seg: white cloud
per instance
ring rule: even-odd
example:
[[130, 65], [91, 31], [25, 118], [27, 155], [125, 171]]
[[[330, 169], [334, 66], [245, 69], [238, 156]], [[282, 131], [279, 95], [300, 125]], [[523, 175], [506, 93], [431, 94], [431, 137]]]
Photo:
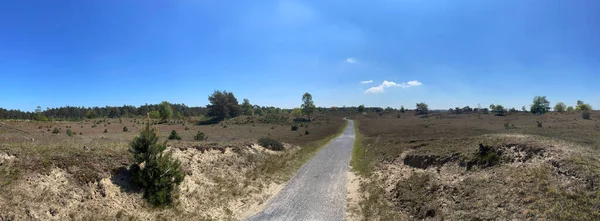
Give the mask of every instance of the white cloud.
[[356, 63], [356, 59], [354, 58], [347, 58], [346, 61], [348, 63]]
[[362, 84], [366, 84], [371, 83], [374, 81], [372, 80], [365, 80], [367, 81], [363, 81], [359, 82]]
[[397, 84], [397, 83], [385, 80], [384, 81], [381, 85], [379, 85], [368, 89], [363, 93], [383, 93], [385, 88], [395, 87], [408, 88], [422, 85], [422, 83], [418, 81], [409, 81], [405, 83], [403, 83]]

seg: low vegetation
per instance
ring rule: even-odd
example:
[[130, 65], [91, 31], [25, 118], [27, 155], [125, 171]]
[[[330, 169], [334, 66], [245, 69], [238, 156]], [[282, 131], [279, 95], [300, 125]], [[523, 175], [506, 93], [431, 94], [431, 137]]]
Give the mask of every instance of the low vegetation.
[[268, 149], [276, 151], [280, 151], [284, 149], [284, 147], [282, 143], [276, 140], [271, 138], [263, 137], [258, 140], [259, 145], [260, 145]]
[[[513, 112], [501, 117], [495, 116], [500, 108], [494, 105], [495, 114], [483, 114], [475, 112], [471, 114], [440, 113], [432, 112], [428, 118], [405, 114], [400, 118], [390, 114], [381, 116], [370, 114], [356, 116], [358, 134], [353, 151], [352, 168], [360, 177], [360, 200], [354, 213], [363, 220], [490, 220], [496, 219], [535, 220], [543, 219], [554, 220], [599, 220], [600, 216], [596, 209], [600, 200], [599, 189], [596, 183], [600, 182], [600, 142], [597, 123], [593, 120], [579, 120], [582, 112], [536, 112], [535, 116], [524, 112]], [[594, 119], [595, 112], [590, 111], [590, 118]], [[547, 104], [541, 107], [546, 110]]]

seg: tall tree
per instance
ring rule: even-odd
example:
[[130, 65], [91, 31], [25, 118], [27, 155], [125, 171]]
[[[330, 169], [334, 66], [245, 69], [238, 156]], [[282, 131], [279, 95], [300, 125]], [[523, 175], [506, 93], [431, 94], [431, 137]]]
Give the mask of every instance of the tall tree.
[[302, 105], [302, 112], [308, 116], [308, 120], [311, 121], [310, 116], [314, 111], [315, 107], [314, 103], [312, 99], [312, 95], [310, 93], [306, 92], [302, 97], [303, 104]]
[[253, 115], [253, 108], [248, 99], [243, 99], [243, 102], [241, 106], [242, 111], [244, 115], [249, 115], [249, 116]]
[[159, 107], [159, 111], [160, 117], [162, 121], [165, 121], [171, 118], [173, 114], [173, 111], [171, 105], [166, 101], [164, 101], [160, 103]]
[[210, 105], [207, 105], [208, 111], [208, 115], [215, 117], [218, 119], [222, 119], [234, 117], [238, 116], [239, 112], [238, 102], [233, 93], [225, 91], [216, 90], [214, 93], [209, 96]]
[[575, 108], [576, 111], [585, 111], [590, 110], [592, 109], [591, 105], [587, 104], [580, 100], [577, 101], [577, 106]]
[[422, 102], [421, 103], [417, 103], [416, 106], [416, 115], [421, 115], [426, 114], [424, 115], [428, 114], [429, 111], [428, 106], [426, 103]]
[[361, 104], [361, 105], [358, 106], [358, 112], [362, 112], [360, 113], [365, 112], [365, 106]]
[[535, 96], [532, 104], [530, 109], [531, 113], [539, 115], [543, 114], [549, 111], [550, 109], [550, 103], [546, 98], [546, 96]]
[[559, 102], [555, 105], [554, 110], [555, 111], [561, 113], [565, 111], [567, 107], [563, 102]]

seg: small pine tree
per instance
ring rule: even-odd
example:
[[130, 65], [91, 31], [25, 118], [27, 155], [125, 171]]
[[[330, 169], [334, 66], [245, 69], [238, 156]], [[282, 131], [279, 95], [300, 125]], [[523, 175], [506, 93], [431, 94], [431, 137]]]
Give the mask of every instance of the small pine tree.
[[401, 105], [400, 111], [401, 113], [405, 113], [405, 108], [402, 106]]
[[[171, 204], [175, 198], [174, 191], [176, 186], [182, 182], [185, 176], [181, 168], [180, 162], [172, 157], [171, 153], [163, 153], [166, 149], [166, 143], [158, 143], [159, 138], [158, 131], [154, 128], [150, 128], [150, 121], [148, 118], [148, 123], [145, 129], [141, 131], [139, 136], [134, 138], [130, 144], [130, 151], [134, 157], [135, 162], [132, 167], [133, 177], [133, 181], [143, 189], [145, 198], [152, 204], [156, 206], [163, 206]], [[144, 162], [144, 168], [139, 166]]]
[[168, 138], [170, 140], [181, 140], [181, 136], [178, 134], [177, 134], [176, 130], [172, 130]]
[[195, 134], [194, 139], [200, 141], [207, 140], [208, 137], [205, 135], [206, 134], [200, 131], [198, 131], [196, 135]]
[[108, 133], [107, 129], [106, 129], [102, 132], [104, 133]]

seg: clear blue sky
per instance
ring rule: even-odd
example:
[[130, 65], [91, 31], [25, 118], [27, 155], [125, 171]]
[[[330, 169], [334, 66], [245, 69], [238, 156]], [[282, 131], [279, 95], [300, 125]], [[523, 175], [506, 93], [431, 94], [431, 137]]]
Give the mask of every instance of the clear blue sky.
[[371, 106], [414, 107], [416, 102], [425, 101], [432, 109], [481, 104], [485, 107], [492, 103], [519, 108], [530, 103], [535, 95], [546, 95], [553, 105], [558, 100], [573, 106], [579, 98], [596, 108], [600, 108], [600, 0], [455, 0], [309, 1], [214, 1], [210, 0], [156, 1], [101, 0], [69, 1], [1, 1], [0, 15], [0, 107], [32, 111], [38, 104], [43, 107], [72, 106], [138, 105], [166, 101], [194, 106], [206, 106], [208, 95], [217, 89], [231, 91], [240, 99], [247, 98], [254, 104], [285, 107], [299, 107], [303, 92], [311, 92], [317, 106]]

